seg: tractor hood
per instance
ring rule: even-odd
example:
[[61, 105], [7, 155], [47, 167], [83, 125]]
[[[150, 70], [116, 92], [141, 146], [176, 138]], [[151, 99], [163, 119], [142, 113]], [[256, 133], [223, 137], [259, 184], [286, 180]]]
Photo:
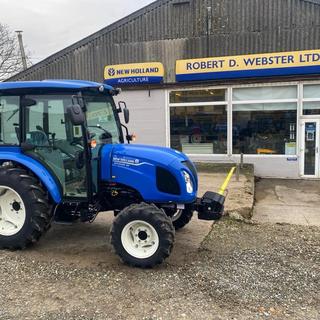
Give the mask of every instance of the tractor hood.
[[[119, 144], [117, 145], [106, 145], [102, 148], [101, 155], [101, 161], [102, 179], [129, 186], [139, 191], [145, 201], [154, 201], [161, 202], [173, 201], [179, 203], [188, 203], [194, 201], [197, 191], [197, 174], [194, 166], [186, 155], [178, 151], [169, 148], [154, 146], [134, 144]], [[189, 174], [193, 184], [193, 192], [187, 192], [184, 171]]]
[[143, 160], [151, 160], [152, 162], [161, 164], [167, 167], [171, 163], [177, 160], [181, 162], [184, 161], [189, 160], [186, 155], [178, 151], [169, 148], [154, 146], [135, 144], [124, 144], [120, 145], [115, 145], [113, 149], [113, 154], [118, 155], [127, 156], [137, 158]]

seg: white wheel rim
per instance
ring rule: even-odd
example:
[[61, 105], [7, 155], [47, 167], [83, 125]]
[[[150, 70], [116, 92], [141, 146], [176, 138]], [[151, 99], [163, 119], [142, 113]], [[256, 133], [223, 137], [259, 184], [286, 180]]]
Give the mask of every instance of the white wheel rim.
[[172, 217], [172, 222], [174, 222], [178, 220], [181, 216], [183, 211], [182, 209], [178, 209]]
[[14, 190], [6, 186], [0, 186], [0, 236], [12, 236], [16, 234], [21, 230], [25, 223], [26, 217], [26, 212], [24, 203], [21, 198], [19, 194]]
[[159, 237], [157, 232], [154, 227], [150, 224], [144, 221], [138, 220], [134, 220], [126, 225], [123, 229], [121, 235], [121, 241], [124, 249], [132, 256], [139, 259], [145, 259], [151, 257], [157, 250], [159, 246]]

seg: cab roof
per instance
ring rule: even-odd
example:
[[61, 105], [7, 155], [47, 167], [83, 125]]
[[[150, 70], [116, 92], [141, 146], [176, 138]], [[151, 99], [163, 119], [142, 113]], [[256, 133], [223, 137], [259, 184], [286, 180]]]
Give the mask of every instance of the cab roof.
[[113, 90], [113, 87], [102, 83], [93, 82], [89, 81], [77, 80], [45, 80], [41, 81], [28, 81], [6, 82], [0, 82], [0, 91], [13, 90], [36, 89], [60, 89], [75, 90], [99, 88], [103, 86], [105, 90]]

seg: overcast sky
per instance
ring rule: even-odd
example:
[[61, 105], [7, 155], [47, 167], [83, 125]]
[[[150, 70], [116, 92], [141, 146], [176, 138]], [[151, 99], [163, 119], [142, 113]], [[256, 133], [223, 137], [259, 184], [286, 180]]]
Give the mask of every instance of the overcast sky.
[[25, 45], [30, 53], [33, 63], [35, 63], [85, 37], [120, 19], [154, 1], [155, 0], [14, 0], [0, 0], [0, 22], [9, 26], [13, 31], [18, 30], [24, 30], [23, 36]]

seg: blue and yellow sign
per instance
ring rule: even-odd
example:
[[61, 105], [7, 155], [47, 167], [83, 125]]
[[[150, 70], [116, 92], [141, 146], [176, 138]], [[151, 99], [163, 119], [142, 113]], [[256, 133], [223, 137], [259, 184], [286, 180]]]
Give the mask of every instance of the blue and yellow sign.
[[134, 85], [155, 83], [159, 83], [163, 81], [164, 73], [164, 68], [162, 63], [156, 62], [149, 62], [147, 63], [142, 63], [126, 64], [106, 66], [104, 73], [105, 83], [112, 85]]
[[256, 77], [308, 74], [320, 74], [320, 49], [317, 50], [299, 51], [289, 52], [271, 53], [247, 55], [218, 57], [198, 59], [180, 60], [176, 61], [176, 81], [191, 81], [212, 80], [237, 78]]

